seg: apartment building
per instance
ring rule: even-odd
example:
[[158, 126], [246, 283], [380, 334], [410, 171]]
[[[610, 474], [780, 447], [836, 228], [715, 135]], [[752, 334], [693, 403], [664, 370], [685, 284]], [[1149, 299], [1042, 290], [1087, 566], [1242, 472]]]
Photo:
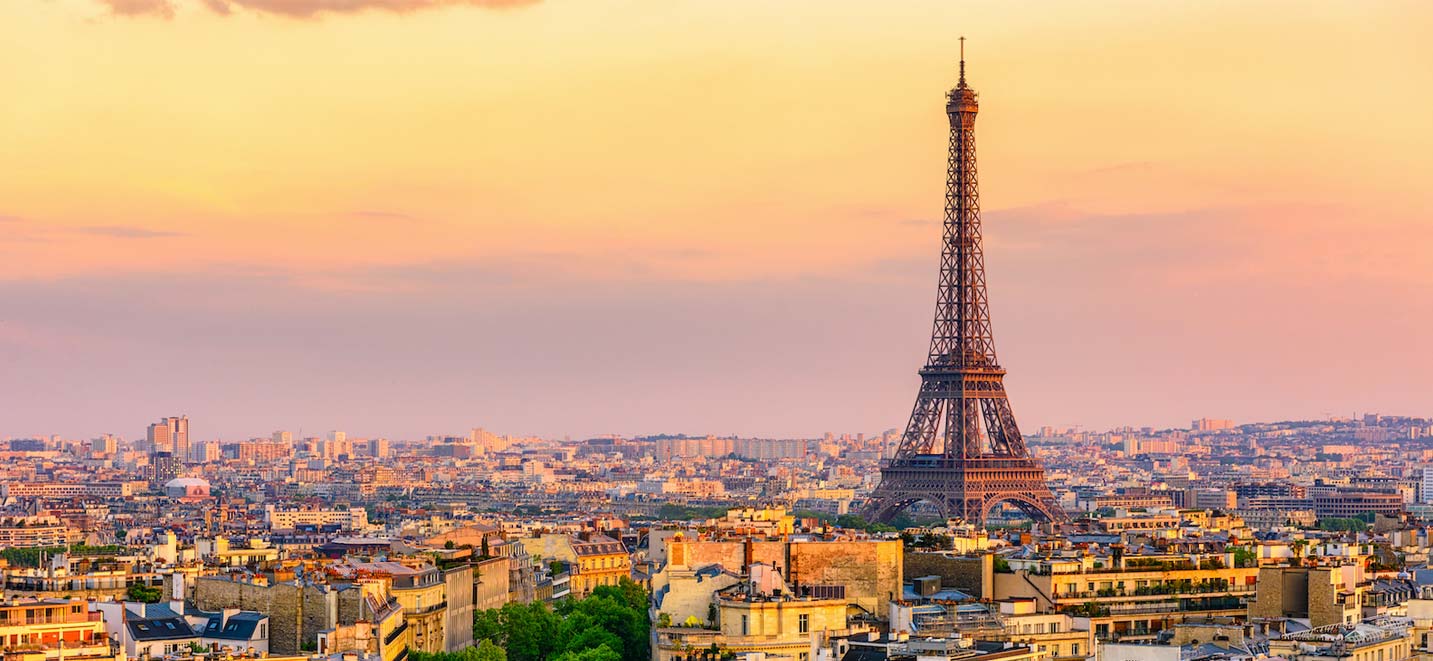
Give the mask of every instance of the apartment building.
[[997, 600], [1032, 599], [1038, 610], [1056, 612], [1089, 619], [1091, 632], [1100, 640], [1152, 637], [1156, 633], [1186, 619], [1244, 615], [1247, 601], [1254, 596], [1259, 574], [1258, 567], [1235, 567], [1232, 554], [1194, 554], [1096, 558], [1046, 558], [1010, 561], [1011, 571], [994, 573], [994, 595]]
[[99, 613], [89, 613], [85, 600], [57, 599], [13, 599], [0, 605], [0, 644], [5, 658], [21, 661], [112, 661], [117, 657], [111, 645], [111, 638]]

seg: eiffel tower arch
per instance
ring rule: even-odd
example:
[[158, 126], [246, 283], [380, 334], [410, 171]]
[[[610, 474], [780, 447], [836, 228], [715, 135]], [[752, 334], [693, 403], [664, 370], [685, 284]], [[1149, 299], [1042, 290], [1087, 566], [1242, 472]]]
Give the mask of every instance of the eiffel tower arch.
[[885, 522], [916, 502], [927, 501], [949, 518], [982, 525], [997, 504], [1011, 504], [1038, 522], [1064, 521], [1066, 516], [1046, 484], [1043, 465], [1029, 454], [1015, 420], [1003, 383], [1004, 374], [996, 355], [988, 305], [979, 207], [974, 130], [979, 95], [966, 84], [963, 39], [959, 84], [947, 94], [946, 110], [950, 125], [948, 168], [940, 275], [931, 344], [913, 411], [894, 456], [881, 467], [881, 482], [870, 495], [864, 512], [867, 520]]

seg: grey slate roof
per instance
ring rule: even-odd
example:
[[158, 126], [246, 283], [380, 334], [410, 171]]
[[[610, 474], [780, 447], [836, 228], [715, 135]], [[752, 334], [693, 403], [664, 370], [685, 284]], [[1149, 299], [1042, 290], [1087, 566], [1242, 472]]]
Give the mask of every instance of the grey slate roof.
[[[169, 614], [157, 617], [130, 617], [125, 622], [129, 634], [132, 639], [139, 641], [167, 640], [195, 638], [196, 634], [185, 619], [164, 608]], [[146, 609], [147, 616], [151, 610]]]
[[259, 623], [266, 617], [256, 612], [241, 612], [230, 617], [227, 622], [223, 621], [221, 615], [212, 616], [202, 631], [202, 637], [209, 638], [227, 640], [245, 641], [253, 639]]

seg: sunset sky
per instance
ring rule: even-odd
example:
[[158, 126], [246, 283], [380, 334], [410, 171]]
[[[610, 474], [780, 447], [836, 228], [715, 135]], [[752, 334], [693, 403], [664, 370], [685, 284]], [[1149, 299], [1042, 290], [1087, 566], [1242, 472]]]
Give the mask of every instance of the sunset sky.
[[406, 438], [484, 427], [503, 433], [567, 436], [672, 432], [799, 436], [902, 428], [914, 397], [934, 304], [947, 134], [942, 92], [955, 83], [959, 35], [966, 34], [969, 81], [982, 97], [977, 134], [992, 318], [1015, 412], [1027, 433], [1039, 426], [1183, 425], [1200, 416], [1252, 421], [1363, 413], [1433, 415], [1433, 4], [1422, 2], [698, 2], [573, 0], [9, 0], [0, 4], [0, 435], [141, 436], [148, 421], [187, 412], [196, 439], [239, 438], [281, 430]]

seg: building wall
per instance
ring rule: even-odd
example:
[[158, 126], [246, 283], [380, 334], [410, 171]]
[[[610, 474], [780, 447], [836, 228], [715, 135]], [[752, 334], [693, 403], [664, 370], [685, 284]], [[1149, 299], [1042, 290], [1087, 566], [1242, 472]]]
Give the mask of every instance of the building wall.
[[1308, 570], [1301, 568], [1277, 567], [1260, 568], [1255, 600], [1249, 604], [1249, 617], [1260, 618], [1302, 617], [1308, 612]]
[[913, 578], [934, 575], [942, 577], [942, 586], [956, 589], [981, 599], [992, 599], [994, 594], [993, 554], [983, 554], [975, 557], [957, 556], [949, 556], [937, 553], [905, 553], [903, 557], [903, 574]]
[[673, 626], [683, 626], [690, 618], [694, 618], [700, 623], [705, 624], [708, 620], [710, 607], [714, 593], [742, 581], [738, 576], [724, 572], [714, 575], [707, 575], [699, 578], [692, 569], [667, 567], [663, 573], [664, 588], [658, 613], [668, 615]]
[[878, 617], [884, 617], [887, 611], [886, 604], [891, 600], [900, 598], [903, 582], [903, 544], [900, 540], [837, 542], [795, 543], [790, 544], [788, 581], [795, 587], [810, 584], [846, 585], [847, 601], [857, 604]]
[[1132, 644], [1110, 643], [1100, 643], [1099, 648], [1099, 654], [1098, 658], [1102, 661], [1181, 661], [1181, 648], [1173, 646], [1159, 646]]
[[1316, 628], [1332, 624], [1355, 624], [1361, 617], [1358, 594], [1353, 595], [1344, 603], [1339, 594], [1341, 586], [1336, 571], [1325, 568], [1309, 570], [1308, 577], [1307, 607], [1311, 627]]
[[591, 593], [594, 588], [603, 585], [618, 585], [622, 578], [631, 578], [631, 567], [630, 556], [624, 552], [620, 553], [581, 555], [577, 556], [577, 571], [571, 575], [571, 589], [574, 596], [580, 597]]
[[510, 562], [508, 558], [497, 557], [477, 562], [474, 567], [475, 586], [474, 591], [474, 609], [481, 610], [500, 608], [509, 601], [511, 593], [511, 579]]
[[793, 587], [812, 584], [834, 584], [847, 586], [847, 599], [883, 619], [887, 614], [886, 605], [892, 597], [899, 598], [903, 581], [903, 544], [898, 540], [813, 541], [808, 542], [763, 541], [672, 540], [668, 544], [669, 563], [697, 568], [711, 564], [719, 564], [733, 571], [741, 572], [752, 563], [765, 563], [775, 566]]
[[[783, 656], [805, 661], [812, 658], [829, 635], [846, 633], [847, 622], [846, 613], [848, 606], [846, 600], [789, 600], [760, 602], [724, 600], [719, 605], [719, 628], [721, 632], [721, 647], [734, 653], [760, 652], [770, 656]], [[801, 630], [804, 617], [806, 630]]]
[[233, 608], [256, 611], [269, 615], [270, 651], [275, 654], [286, 655], [301, 654], [305, 645], [316, 646], [318, 633], [337, 626], [338, 595], [323, 586], [312, 585], [301, 587], [292, 583], [280, 583], [269, 586], [238, 582], [216, 577], [201, 577], [194, 580], [194, 601], [198, 608], [211, 611]]
[[85, 601], [75, 601], [59, 604], [40, 604], [22, 601], [0, 607], [0, 648], [6, 649], [5, 657], [30, 661], [58, 659], [62, 658], [74, 661], [108, 661], [114, 658], [109, 643], [109, 632], [99, 613], [89, 613]]
[[[446, 586], [444, 582], [438, 582], [433, 584], [419, 587], [392, 590], [394, 595], [402, 606], [409, 628], [408, 636], [410, 649], [433, 653], [445, 651], [447, 640], [446, 628], [447, 623]], [[472, 626], [470, 617], [467, 624], [470, 631]]]
[[473, 628], [475, 577], [474, 566], [463, 565], [444, 571], [444, 577], [447, 605], [446, 637], [444, 651], [454, 652], [474, 645]]
[[432, 653], [442, 652], [446, 639], [445, 629], [446, 621], [446, 613], [440, 610], [423, 613], [417, 613], [405, 612], [404, 616], [408, 626], [408, 649]]

